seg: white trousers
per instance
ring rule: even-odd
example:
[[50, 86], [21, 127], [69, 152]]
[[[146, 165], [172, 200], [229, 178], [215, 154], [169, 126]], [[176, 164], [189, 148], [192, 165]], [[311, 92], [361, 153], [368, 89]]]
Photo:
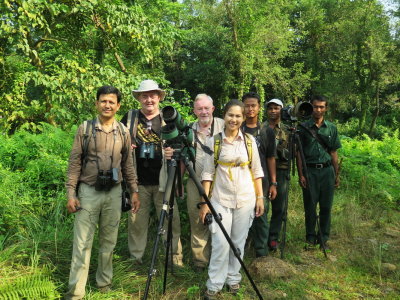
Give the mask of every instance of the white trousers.
[[[211, 257], [208, 272], [209, 278], [206, 284], [208, 290], [219, 291], [223, 288], [224, 284], [232, 285], [240, 282], [242, 277], [239, 271], [240, 271], [241, 266], [238, 260], [233, 253], [229, 245], [218, 224], [213, 220], [209, 227], [211, 234]], [[217, 213], [221, 214], [222, 218], [222, 223], [236, 248], [240, 249], [241, 257], [243, 260], [245, 242], [248, 235], [248, 232], [254, 218], [255, 199], [244, 206], [240, 208], [227, 208], [214, 201], [211, 202]]]

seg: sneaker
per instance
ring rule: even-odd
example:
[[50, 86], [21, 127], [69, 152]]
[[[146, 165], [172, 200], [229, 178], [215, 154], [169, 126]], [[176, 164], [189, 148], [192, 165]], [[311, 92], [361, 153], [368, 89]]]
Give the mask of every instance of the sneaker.
[[235, 295], [239, 292], [240, 286], [240, 285], [238, 282], [237, 284], [229, 285], [228, 286], [229, 292], [233, 294], [234, 295]]
[[274, 240], [273, 240], [269, 242], [269, 250], [272, 251], [277, 251], [277, 250], [279, 246], [279, 245], [278, 241]]
[[207, 300], [212, 300], [217, 299], [218, 292], [216, 291], [208, 290], [208, 288], [204, 294], [204, 298], [202, 299]]

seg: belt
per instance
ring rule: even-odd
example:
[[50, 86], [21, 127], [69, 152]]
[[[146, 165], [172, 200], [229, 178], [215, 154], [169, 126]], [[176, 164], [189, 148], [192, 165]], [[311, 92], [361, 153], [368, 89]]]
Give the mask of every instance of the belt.
[[306, 166], [311, 168], [320, 169], [325, 168], [331, 166], [331, 162], [329, 161], [325, 163], [309, 163], [305, 164], [308, 165]]

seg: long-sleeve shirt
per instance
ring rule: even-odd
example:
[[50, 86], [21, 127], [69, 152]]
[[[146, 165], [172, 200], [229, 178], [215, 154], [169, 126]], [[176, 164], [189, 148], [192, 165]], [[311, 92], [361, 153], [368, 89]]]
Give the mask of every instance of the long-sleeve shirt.
[[[205, 155], [204, 169], [202, 175], [202, 180], [207, 181], [214, 181], [211, 199], [217, 201], [223, 206], [229, 208], [239, 208], [244, 206], [249, 201], [255, 201], [256, 196], [254, 186], [253, 179], [262, 178], [264, 174], [262, 169], [259, 155], [254, 137], [251, 136], [252, 146], [252, 154], [251, 173], [248, 165], [232, 167], [226, 165], [220, 164], [215, 169], [214, 160], [214, 155]], [[241, 131], [232, 143], [227, 140], [224, 132], [222, 130], [221, 150], [218, 160], [224, 163], [237, 163], [235, 164], [245, 163], [249, 161], [248, 153], [246, 147], [244, 137]], [[208, 141], [208, 147], [214, 150], [214, 137]]]
[[103, 130], [98, 118], [95, 123], [96, 139], [92, 133], [92, 128], [90, 128], [88, 139], [89, 139], [87, 153], [87, 157], [82, 159], [84, 138], [85, 133], [83, 124], [81, 124], [77, 130], [70, 155], [69, 162], [66, 186], [68, 199], [76, 199], [76, 188], [79, 182], [85, 183], [91, 186], [95, 184], [99, 170], [109, 170], [113, 168], [118, 168], [118, 184], [124, 178], [127, 183], [129, 190], [133, 191], [137, 190], [137, 177], [133, 162], [130, 136], [128, 131], [123, 125], [124, 135], [119, 125], [116, 120], [112, 125], [112, 131], [106, 132]]

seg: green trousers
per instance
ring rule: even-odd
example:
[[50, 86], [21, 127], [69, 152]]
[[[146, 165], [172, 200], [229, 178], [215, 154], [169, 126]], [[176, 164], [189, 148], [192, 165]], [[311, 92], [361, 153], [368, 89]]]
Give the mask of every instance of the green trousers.
[[329, 239], [331, 220], [331, 210], [333, 201], [335, 178], [333, 166], [328, 167], [319, 169], [313, 168], [308, 168], [309, 180], [307, 183], [307, 189], [303, 189], [303, 196], [305, 215], [306, 236], [306, 240], [312, 242], [319, 241], [319, 235], [316, 228], [317, 214], [316, 215], [317, 203], [319, 206], [319, 219], [323, 242], [325, 242]]
[[282, 223], [284, 215], [285, 207], [285, 202], [287, 195], [288, 191], [288, 187], [287, 170], [285, 169], [277, 169], [276, 173], [278, 186], [277, 187], [277, 195], [275, 199], [271, 201], [271, 212], [272, 212], [271, 216], [269, 232], [269, 241], [275, 241], [279, 240], [280, 230], [281, 232]]
[[264, 213], [262, 216], [254, 218], [252, 226], [251, 226], [249, 234], [253, 240], [256, 257], [259, 257], [268, 255], [268, 242], [269, 228], [268, 219], [269, 201], [268, 199], [264, 201]]

